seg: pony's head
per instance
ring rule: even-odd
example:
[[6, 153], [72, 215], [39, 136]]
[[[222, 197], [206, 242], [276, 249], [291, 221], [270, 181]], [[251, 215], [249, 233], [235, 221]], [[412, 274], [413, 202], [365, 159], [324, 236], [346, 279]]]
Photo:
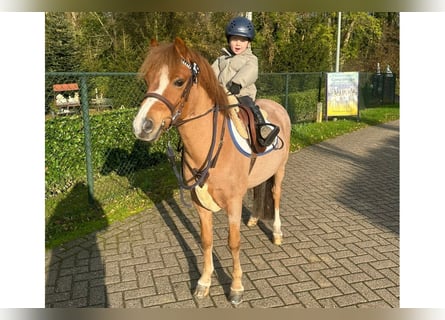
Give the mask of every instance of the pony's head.
[[[156, 41], [152, 40], [150, 50], [139, 71], [147, 86], [147, 91], [138, 113], [133, 122], [133, 129], [137, 138], [147, 141], [155, 141], [163, 131], [178, 121], [192, 117], [199, 114], [202, 102], [208, 100], [212, 103], [221, 106], [227, 104], [227, 98], [222, 87], [220, 86], [210, 65], [202, 56], [187, 47], [182, 39], [176, 38], [172, 44], [159, 45]], [[208, 108], [212, 106], [208, 105], [201, 108]]]

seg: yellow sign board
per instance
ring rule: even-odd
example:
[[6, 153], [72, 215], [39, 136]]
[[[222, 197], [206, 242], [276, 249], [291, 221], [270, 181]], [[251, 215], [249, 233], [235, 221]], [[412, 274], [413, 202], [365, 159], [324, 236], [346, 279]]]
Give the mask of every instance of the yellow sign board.
[[326, 84], [327, 92], [327, 116], [350, 116], [354, 115], [358, 116], [358, 104], [359, 72], [337, 72], [335, 73], [327, 73], [327, 86]]

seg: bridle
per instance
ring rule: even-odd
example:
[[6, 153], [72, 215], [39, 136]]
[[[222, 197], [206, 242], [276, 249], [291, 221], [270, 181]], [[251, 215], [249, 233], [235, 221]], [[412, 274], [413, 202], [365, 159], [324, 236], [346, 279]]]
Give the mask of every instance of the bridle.
[[177, 104], [175, 105], [169, 100], [163, 96], [155, 92], [148, 92], [144, 95], [143, 99], [149, 98], [151, 97], [157, 99], [162, 102], [167, 106], [171, 113], [171, 121], [170, 125], [178, 127], [184, 123], [201, 117], [213, 111], [214, 107], [209, 109], [208, 111], [201, 115], [181, 121], [178, 121], [183, 109], [185, 104], [188, 100], [191, 89], [193, 85], [198, 83], [198, 75], [200, 71], [199, 66], [195, 62], [191, 63], [187, 61], [183, 58], [181, 58], [181, 63], [188, 67], [191, 72], [191, 75], [188, 79], [185, 87]]
[[[166, 97], [154, 92], [147, 92], [144, 96], [144, 100], [149, 97], [157, 99], [167, 106], [171, 113], [171, 122], [168, 128], [163, 128], [168, 130], [170, 126], [177, 127], [189, 122], [203, 117], [212, 112], [213, 112], [213, 118], [212, 141], [204, 164], [200, 169], [192, 168], [186, 163], [193, 175], [194, 184], [188, 185], [184, 182], [182, 171], [177, 168], [175, 160], [175, 154], [169, 139], [167, 149], [167, 156], [172, 167], [180, 188], [182, 202], [187, 206], [191, 206], [185, 202], [183, 195], [183, 189], [190, 190], [198, 186], [202, 187], [209, 176], [209, 170], [215, 166], [223, 144], [223, 140], [225, 132], [226, 121], [226, 117], [223, 117], [223, 121], [219, 143], [215, 156], [213, 154], [216, 146], [217, 124], [218, 114], [220, 109], [219, 105], [215, 105], [203, 113], [193, 117], [180, 120], [179, 116], [181, 115], [185, 104], [187, 102], [192, 86], [198, 83], [198, 77], [200, 69], [198, 65], [194, 62], [190, 63], [183, 58], [181, 58], [181, 62], [191, 70], [191, 75], [187, 81], [186, 85], [179, 101], [176, 105], [170, 102]], [[182, 147], [181, 160], [181, 164], [185, 161], [183, 156], [184, 152]]]

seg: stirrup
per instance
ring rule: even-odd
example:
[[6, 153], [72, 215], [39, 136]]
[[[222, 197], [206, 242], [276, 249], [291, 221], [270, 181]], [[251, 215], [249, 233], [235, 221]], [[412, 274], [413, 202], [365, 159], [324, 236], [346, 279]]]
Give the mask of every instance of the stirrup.
[[[258, 135], [257, 139], [259, 144], [264, 147], [266, 147], [270, 145], [274, 141], [278, 134], [280, 130], [281, 129], [277, 126], [273, 124], [267, 123], [268, 124], [264, 123], [265, 124], [258, 125], [257, 128]], [[263, 134], [268, 136], [264, 137]], [[266, 129], [267, 126], [269, 130]], [[273, 127], [272, 129], [269, 127]], [[266, 132], [269, 131], [269, 133]]]

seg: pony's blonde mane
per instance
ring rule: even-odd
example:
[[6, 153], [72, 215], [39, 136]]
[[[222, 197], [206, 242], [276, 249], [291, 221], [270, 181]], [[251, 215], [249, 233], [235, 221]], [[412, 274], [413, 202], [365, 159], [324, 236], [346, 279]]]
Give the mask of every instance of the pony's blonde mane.
[[[212, 68], [208, 61], [200, 54], [197, 51], [187, 48], [187, 56], [183, 58], [192, 63], [194, 62], [199, 66], [200, 70], [198, 77], [198, 84], [202, 87], [213, 102], [217, 105], [221, 107], [228, 105], [227, 95], [221, 85], [220, 85]], [[140, 77], [144, 77], [148, 73], [156, 73], [163, 65], [167, 65], [169, 70], [174, 70], [181, 67], [181, 58], [182, 58], [175, 48], [174, 44], [161, 44], [157, 46], [151, 47], [144, 61], [139, 70]]]

